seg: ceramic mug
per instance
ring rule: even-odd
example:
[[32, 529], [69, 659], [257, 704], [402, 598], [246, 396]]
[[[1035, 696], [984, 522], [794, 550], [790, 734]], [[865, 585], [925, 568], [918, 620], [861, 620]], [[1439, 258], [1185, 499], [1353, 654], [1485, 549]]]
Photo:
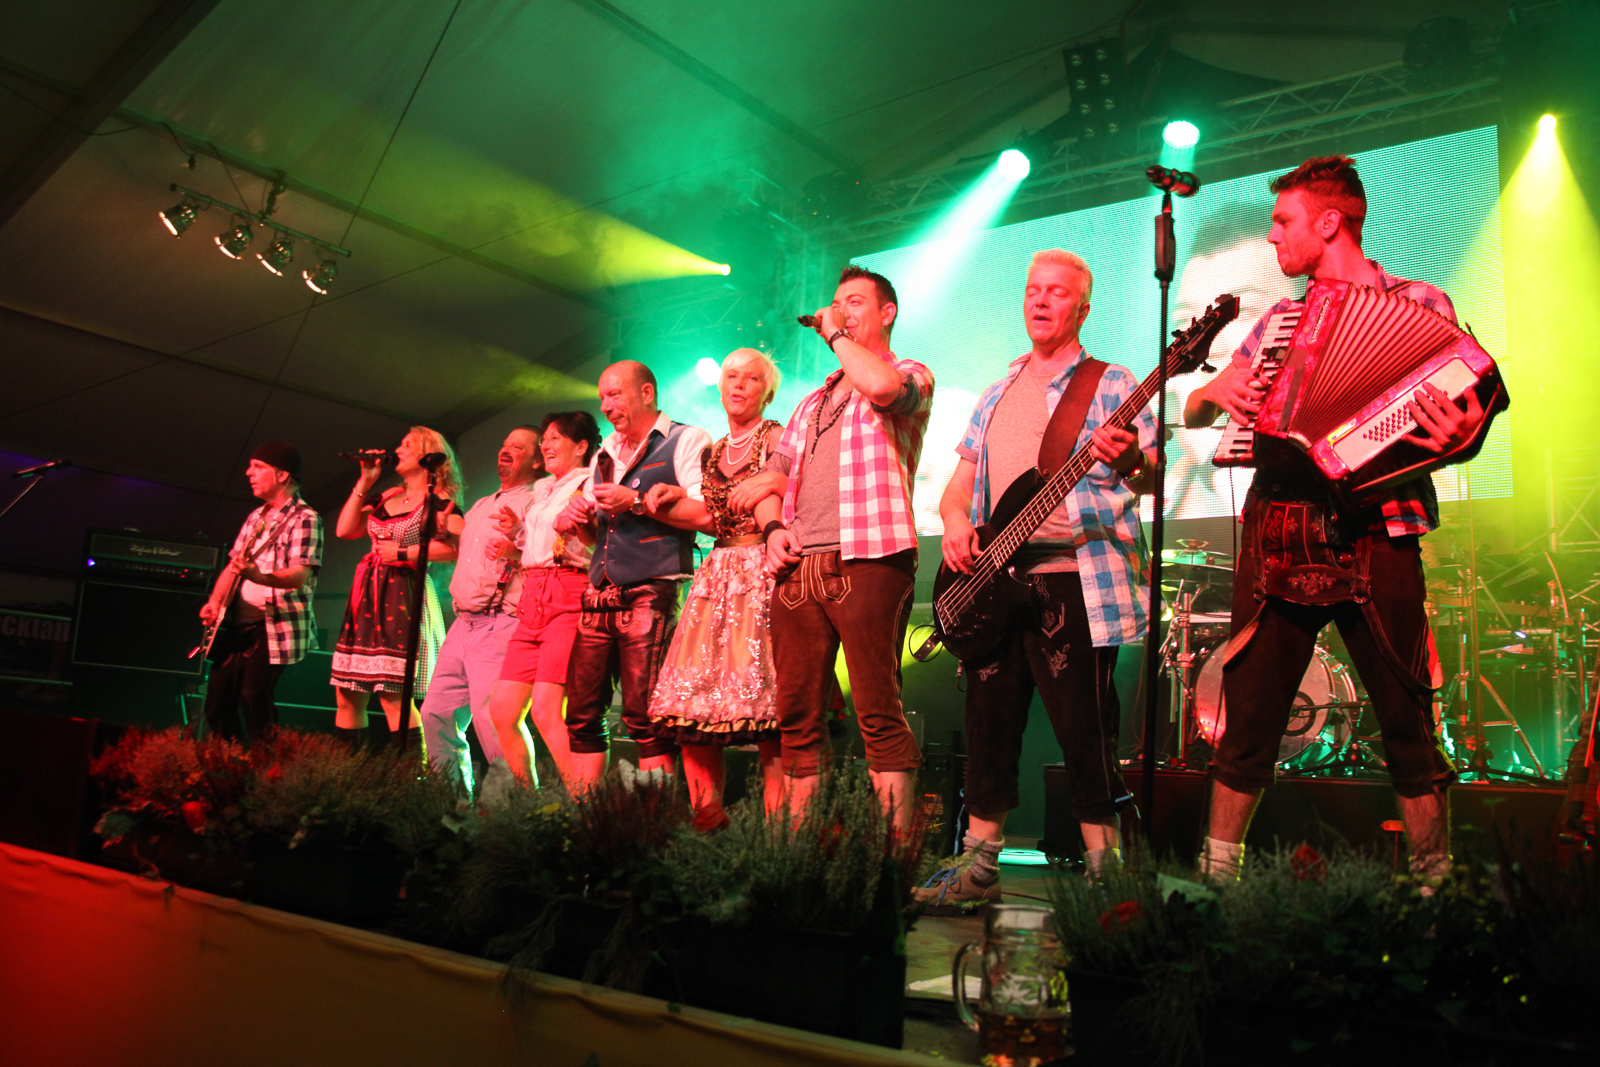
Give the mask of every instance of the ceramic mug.
[[[1068, 1010], [1065, 959], [1056, 931], [1052, 909], [1037, 905], [992, 905], [987, 913], [983, 942], [962, 945], [953, 961], [953, 997], [960, 1020], [980, 1035], [983, 1052], [982, 1063], [991, 1067], [1038, 1067], [1064, 1058]], [[975, 948], [981, 957], [981, 991], [976, 1013], [967, 1001], [965, 985], [969, 959]]]

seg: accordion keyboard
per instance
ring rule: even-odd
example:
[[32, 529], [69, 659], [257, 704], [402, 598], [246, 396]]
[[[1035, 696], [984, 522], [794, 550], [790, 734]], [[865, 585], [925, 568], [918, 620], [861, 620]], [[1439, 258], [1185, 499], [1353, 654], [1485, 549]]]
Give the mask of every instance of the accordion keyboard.
[[[1266, 324], [1256, 355], [1251, 364], [1251, 376], [1269, 387], [1282, 367], [1284, 355], [1304, 310], [1297, 308], [1272, 314]], [[1238, 421], [1230, 416], [1224, 425], [1220, 441], [1212, 460], [1214, 465], [1221, 467], [1254, 465], [1254, 420]]]

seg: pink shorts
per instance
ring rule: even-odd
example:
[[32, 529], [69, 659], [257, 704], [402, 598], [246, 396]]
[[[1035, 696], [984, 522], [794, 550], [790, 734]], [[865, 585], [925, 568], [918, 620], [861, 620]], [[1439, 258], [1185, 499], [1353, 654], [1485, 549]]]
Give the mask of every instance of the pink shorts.
[[590, 586], [587, 572], [563, 567], [534, 567], [524, 572], [524, 586], [519, 605], [519, 622], [508, 644], [499, 678], [526, 684], [549, 682], [566, 685], [568, 665], [578, 627], [582, 592]]

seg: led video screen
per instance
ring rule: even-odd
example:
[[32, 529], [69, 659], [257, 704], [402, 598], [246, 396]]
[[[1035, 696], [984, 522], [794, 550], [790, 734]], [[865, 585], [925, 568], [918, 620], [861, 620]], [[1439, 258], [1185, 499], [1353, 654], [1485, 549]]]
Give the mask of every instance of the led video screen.
[[[1159, 292], [1153, 273], [1153, 217], [1159, 208], [1159, 193], [1146, 197], [991, 229], [964, 238], [857, 255], [854, 260], [886, 275], [898, 286], [901, 312], [893, 337], [896, 354], [926, 362], [938, 377], [935, 406], [914, 492], [919, 528], [925, 534], [941, 533], [937, 503], [955, 462], [954, 451], [981, 391], [1003, 375], [1009, 362], [1028, 349], [1023, 316], [1023, 290], [1030, 257], [1036, 250], [1061, 247], [1082, 255], [1094, 273], [1092, 308], [1082, 334], [1086, 349], [1103, 360], [1124, 365], [1142, 378], [1157, 365]], [[1356, 160], [1370, 200], [1363, 249], [1393, 275], [1430, 281], [1442, 288], [1488, 352], [1499, 358], [1505, 349], [1505, 308], [1498, 207], [1497, 129], [1487, 127], [1358, 154]], [[1179, 272], [1172, 286], [1169, 329], [1185, 325], [1222, 292], [1240, 296], [1241, 314], [1213, 348], [1213, 366], [1228, 358], [1256, 320], [1277, 298], [1302, 295], [1305, 280], [1284, 278], [1266, 237], [1273, 198], [1267, 186], [1276, 171], [1205, 185], [1195, 197], [1175, 202]], [[1252, 472], [1211, 465], [1221, 428], [1181, 429], [1183, 401], [1209, 377], [1201, 372], [1173, 380], [1168, 396], [1168, 423], [1177, 427], [1169, 446], [1168, 517], [1194, 519], [1236, 514]], [[1511, 493], [1510, 418], [1501, 417], [1470, 471], [1470, 491], [1476, 499]], [[1433, 475], [1441, 500], [1462, 499], [1469, 489], [1463, 467]]]

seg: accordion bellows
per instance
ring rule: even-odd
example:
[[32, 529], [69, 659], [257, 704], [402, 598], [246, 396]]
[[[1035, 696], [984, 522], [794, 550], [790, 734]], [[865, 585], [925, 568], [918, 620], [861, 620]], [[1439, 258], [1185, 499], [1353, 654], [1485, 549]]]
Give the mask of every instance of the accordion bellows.
[[[1346, 282], [1314, 282], [1308, 287], [1305, 304], [1254, 425], [1256, 433], [1285, 440], [1309, 455], [1318, 470], [1341, 490], [1366, 498], [1447, 464], [1471, 458], [1481, 446], [1494, 416], [1510, 403], [1494, 361], [1471, 336], [1447, 318], [1404, 296]], [[1424, 383], [1432, 384], [1455, 402], [1474, 389], [1487, 416], [1472, 439], [1448, 454], [1430, 453], [1407, 437], [1419, 428], [1406, 407]]]

